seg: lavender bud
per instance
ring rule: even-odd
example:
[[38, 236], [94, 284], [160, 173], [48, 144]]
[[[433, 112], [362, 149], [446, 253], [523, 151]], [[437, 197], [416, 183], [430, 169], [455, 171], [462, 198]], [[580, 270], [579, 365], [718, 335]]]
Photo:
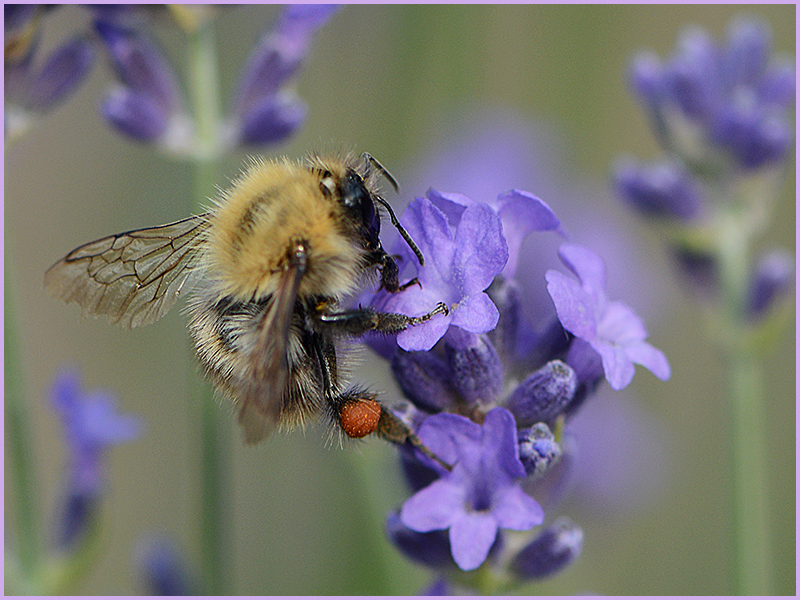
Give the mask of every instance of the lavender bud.
[[758, 317], [763, 315], [774, 305], [776, 300], [793, 288], [794, 262], [789, 254], [780, 250], [776, 250], [767, 254], [761, 258], [751, 278], [748, 306], [748, 312], [751, 317]]
[[511, 571], [522, 578], [533, 578], [537, 579], [550, 576], [562, 570], [577, 559], [582, 550], [583, 536], [582, 530], [568, 519], [561, 517], [556, 520], [518, 553], [511, 562]]
[[180, 100], [180, 93], [176, 78], [168, 62], [156, 48], [135, 32], [104, 21], [98, 21], [94, 25], [108, 51], [121, 82], [126, 86], [148, 98], [150, 102], [157, 104], [165, 114], [170, 114], [178, 107]]
[[708, 33], [699, 28], [693, 27], [686, 30], [679, 41], [679, 52], [674, 61], [667, 70], [666, 79], [670, 94], [686, 115], [694, 119], [703, 120], [711, 115], [717, 99], [716, 94], [719, 84], [716, 68], [716, 49]]
[[750, 19], [739, 19], [733, 21], [729, 27], [728, 46], [724, 51], [722, 62], [722, 67], [728, 83], [732, 85], [742, 84], [752, 86], [756, 85], [767, 65], [771, 49], [771, 31], [765, 23], [754, 21]]
[[651, 52], [645, 52], [636, 56], [633, 61], [630, 68], [629, 77], [631, 85], [641, 98], [651, 106], [655, 108], [663, 101], [664, 93], [664, 69], [658, 56]]
[[241, 118], [239, 140], [240, 144], [259, 145], [278, 142], [291, 135], [301, 126], [305, 119], [308, 109], [306, 103], [291, 94], [278, 94], [273, 96], [269, 96], [248, 106]]
[[730, 104], [720, 111], [713, 125], [712, 135], [715, 142], [726, 148], [744, 168], [755, 169], [767, 164], [782, 160], [793, 145], [793, 133], [783, 118], [776, 114], [767, 114], [762, 106], [753, 101]]
[[27, 94], [27, 100], [26, 104], [29, 108], [40, 111], [48, 110], [68, 97], [87, 76], [93, 64], [95, 54], [90, 42], [81, 38], [76, 38], [66, 43], [54, 52], [43, 67], [31, 82]]
[[391, 368], [405, 396], [419, 408], [433, 412], [441, 411], [453, 402], [453, 394], [448, 383], [451, 378], [451, 372], [447, 364], [433, 352], [407, 352], [399, 349], [391, 358]]
[[527, 378], [514, 390], [507, 400], [505, 405], [514, 415], [519, 426], [524, 427], [541, 422], [550, 422], [563, 412], [574, 396], [578, 381], [574, 370], [566, 364], [558, 360], [553, 360]]
[[533, 480], [540, 478], [558, 461], [562, 454], [561, 449], [550, 430], [545, 423], [538, 423], [531, 428], [523, 429], [518, 432], [519, 457], [529, 478]]
[[714, 254], [682, 245], [673, 248], [673, 255], [680, 269], [695, 293], [704, 298], [714, 298], [718, 292], [719, 284], [718, 262]]
[[496, 350], [487, 337], [465, 331], [459, 327], [450, 327], [444, 338], [445, 350], [452, 374], [453, 387], [459, 392], [464, 400], [469, 403], [482, 402], [486, 403], [490, 402], [501, 392], [503, 384], [503, 367]]
[[122, 87], [116, 87], [106, 98], [102, 105], [102, 112], [105, 119], [116, 128], [129, 137], [142, 141], [154, 141], [163, 135], [167, 128], [168, 118], [161, 106], [155, 102], [147, 95]]
[[196, 593], [191, 585], [189, 576], [177, 550], [171, 541], [162, 537], [152, 537], [139, 543], [136, 553], [136, 560], [141, 574], [146, 583], [147, 592], [151, 595], [160, 596], [168, 596], [189, 595]]
[[644, 167], [631, 159], [624, 159], [617, 164], [613, 178], [613, 184], [619, 196], [647, 216], [673, 218], [687, 220], [696, 217], [700, 210], [700, 196], [689, 174], [680, 164], [673, 162], [658, 163]]
[[68, 551], [80, 544], [91, 527], [93, 520], [97, 514], [100, 502], [99, 494], [88, 491], [71, 490], [65, 501], [60, 514], [55, 535], [55, 545], [59, 550]]
[[775, 60], [770, 64], [758, 86], [758, 95], [767, 105], [785, 106], [789, 104], [794, 100], [796, 93], [796, 71], [794, 63], [787, 58], [780, 58]]

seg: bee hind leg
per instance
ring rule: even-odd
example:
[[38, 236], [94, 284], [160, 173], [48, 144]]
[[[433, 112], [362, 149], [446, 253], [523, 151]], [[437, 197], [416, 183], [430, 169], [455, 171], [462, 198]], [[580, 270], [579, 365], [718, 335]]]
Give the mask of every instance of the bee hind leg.
[[329, 403], [332, 419], [339, 425], [346, 435], [352, 438], [361, 438], [374, 433], [384, 440], [400, 445], [408, 443], [449, 471], [453, 467], [443, 461], [424, 444], [409, 426], [387, 408], [377, 401], [374, 394], [360, 388], [353, 388], [332, 399]]

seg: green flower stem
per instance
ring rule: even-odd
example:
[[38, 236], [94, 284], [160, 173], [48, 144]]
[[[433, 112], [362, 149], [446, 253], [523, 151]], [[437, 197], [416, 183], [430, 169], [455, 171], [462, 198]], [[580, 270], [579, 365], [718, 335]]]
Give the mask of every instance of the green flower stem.
[[729, 399], [732, 411], [732, 440], [735, 546], [737, 581], [736, 593], [749, 596], [770, 594], [771, 588], [771, 576], [766, 482], [767, 477], [765, 405], [762, 359], [753, 343], [746, 324], [745, 304], [747, 296], [750, 243], [745, 220], [732, 218], [722, 229], [719, 252], [722, 290], [722, 316], [717, 333], [724, 360]]
[[14, 308], [12, 278], [8, 255], [6, 253], [5, 268], [4, 321], [5, 416], [6, 446], [10, 460], [12, 484], [15, 496], [15, 511], [14, 515], [18, 548], [19, 575], [22, 582], [31, 582], [38, 572], [40, 561], [38, 507], [34, 470], [28, 416], [22, 390], [23, 381], [16, 316]]
[[[228, 520], [224, 509], [226, 492], [225, 475], [228, 471], [229, 451], [220, 412], [209, 386], [198, 382], [194, 395], [201, 412], [201, 513], [200, 517], [201, 535], [201, 568], [205, 593], [211, 595], [228, 594], [230, 566], [228, 562], [227, 542]], [[218, 151], [217, 140], [219, 118], [218, 69], [212, 19], [200, 19], [195, 27], [189, 31], [190, 49], [189, 88], [193, 102], [197, 142], [195, 161], [194, 184], [195, 211], [199, 212], [209, 196], [213, 194], [216, 180]]]

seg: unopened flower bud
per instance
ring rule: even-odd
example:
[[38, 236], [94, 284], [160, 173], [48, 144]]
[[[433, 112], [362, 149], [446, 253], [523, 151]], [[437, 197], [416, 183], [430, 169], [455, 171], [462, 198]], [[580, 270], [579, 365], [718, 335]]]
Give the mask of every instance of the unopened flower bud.
[[458, 327], [451, 327], [444, 338], [446, 352], [452, 374], [452, 382], [454, 387], [468, 403], [481, 402], [490, 402], [501, 392], [503, 383], [503, 370], [501, 362], [496, 350], [487, 337], [468, 332]]
[[583, 535], [582, 530], [568, 519], [561, 516], [548, 527], [543, 530], [536, 538], [521, 550], [511, 562], [511, 570], [517, 575], [524, 578], [543, 578], [554, 574], [562, 570], [574, 561], [580, 554], [582, 549]]
[[557, 359], [548, 363], [543, 367], [525, 379], [510, 396], [506, 402], [506, 406], [516, 418], [518, 426], [525, 427], [541, 422], [549, 422], [562, 413], [574, 396], [577, 384], [577, 378], [573, 369]]

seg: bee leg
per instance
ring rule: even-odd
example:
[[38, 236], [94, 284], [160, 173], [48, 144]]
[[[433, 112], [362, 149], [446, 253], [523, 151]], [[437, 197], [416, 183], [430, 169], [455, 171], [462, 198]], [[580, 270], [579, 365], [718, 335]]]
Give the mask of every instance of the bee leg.
[[381, 273], [381, 287], [391, 293], [395, 293], [403, 291], [416, 284], [422, 286], [416, 277], [401, 285], [399, 282], [399, 268], [394, 256], [388, 254], [381, 248], [376, 252], [373, 258], [373, 263], [379, 265]]
[[423, 323], [440, 314], [447, 315], [449, 310], [446, 304], [440, 302], [433, 310], [419, 317], [411, 317], [398, 313], [379, 312], [367, 307], [334, 312], [326, 312], [320, 311], [315, 317], [319, 323], [325, 326], [334, 328], [341, 332], [354, 336], [359, 336], [369, 331], [376, 331], [384, 333], [398, 333], [410, 326]]
[[334, 425], [338, 425], [345, 434], [352, 438], [361, 438], [373, 433], [390, 442], [397, 444], [409, 443], [421, 452], [448, 470], [453, 468], [440, 459], [421, 442], [412, 429], [379, 402], [373, 393], [361, 388], [352, 388], [342, 393], [336, 391], [337, 374], [335, 348], [322, 336], [314, 334], [313, 345], [318, 359], [322, 377], [322, 383], [328, 416]]

